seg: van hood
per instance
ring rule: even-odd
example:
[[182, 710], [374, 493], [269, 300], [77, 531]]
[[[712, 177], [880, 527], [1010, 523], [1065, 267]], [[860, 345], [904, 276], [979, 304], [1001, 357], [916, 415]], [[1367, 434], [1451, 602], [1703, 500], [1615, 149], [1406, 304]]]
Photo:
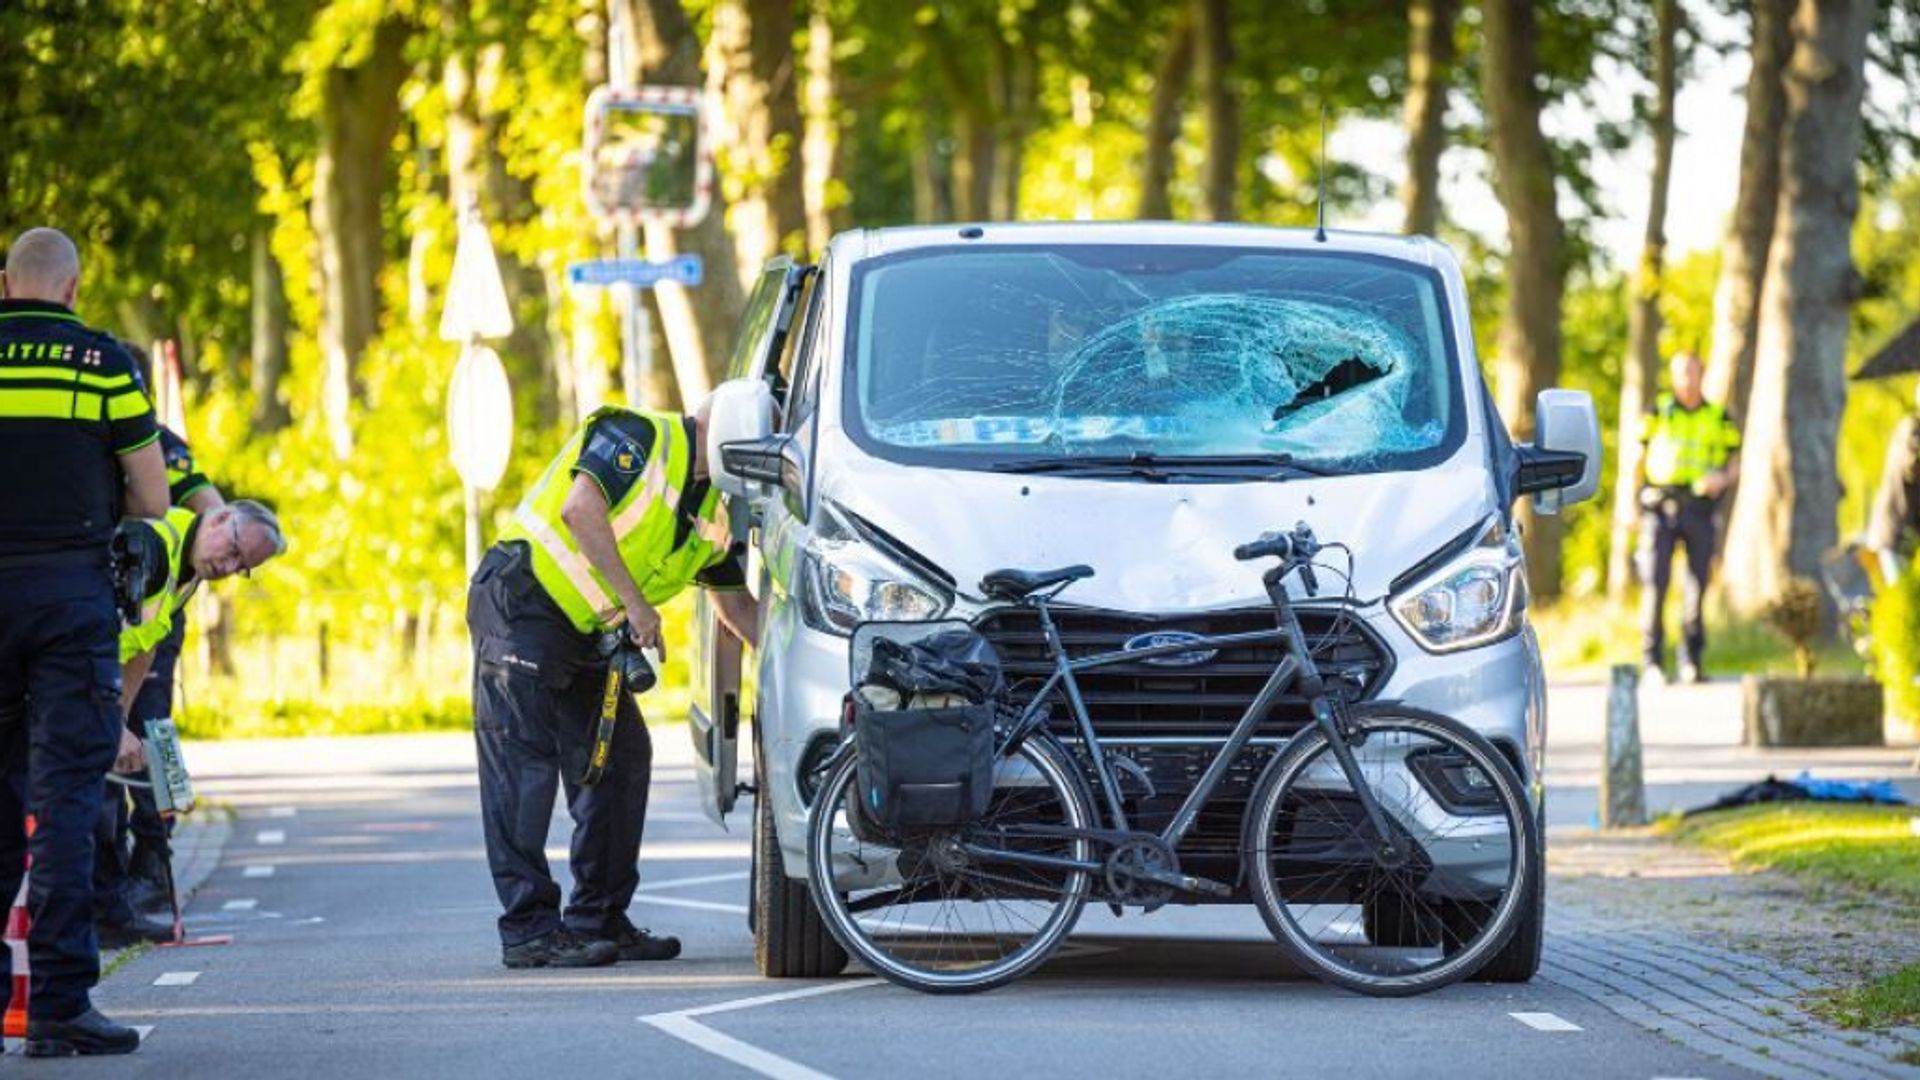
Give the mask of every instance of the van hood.
[[[1172, 613], [1242, 606], [1265, 601], [1259, 575], [1271, 562], [1244, 564], [1233, 559], [1232, 549], [1264, 532], [1307, 522], [1323, 542], [1344, 541], [1355, 550], [1355, 594], [1363, 603], [1382, 598], [1392, 579], [1493, 511], [1485, 469], [1466, 467], [1460, 455], [1432, 470], [1263, 482], [1186, 484], [1040, 476], [904, 467], [875, 461], [820, 477], [818, 493], [876, 525], [955, 577], [962, 595], [978, 600], [981, 577], [999, 568], [1044, 569], [1085, 562], [1097, 575], [1073, 585], [1063, 598], [1076, 604], [1145, 613]], [[1320, 574], [1322, 595], [1340, 594], [1338, 574]], [[1322, 560], [1341, 567], [1345, 559], [1336, 551]]]

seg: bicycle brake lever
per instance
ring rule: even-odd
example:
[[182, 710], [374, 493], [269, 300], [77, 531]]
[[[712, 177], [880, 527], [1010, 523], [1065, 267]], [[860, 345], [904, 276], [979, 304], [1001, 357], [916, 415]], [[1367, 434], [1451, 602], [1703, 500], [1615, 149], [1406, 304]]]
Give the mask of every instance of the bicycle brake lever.
[[1299, 567], [1302, 582], [1309, 597], [1318, 596], [1318, 586], [1317, 577], [1311, 564], [1302, 562]]

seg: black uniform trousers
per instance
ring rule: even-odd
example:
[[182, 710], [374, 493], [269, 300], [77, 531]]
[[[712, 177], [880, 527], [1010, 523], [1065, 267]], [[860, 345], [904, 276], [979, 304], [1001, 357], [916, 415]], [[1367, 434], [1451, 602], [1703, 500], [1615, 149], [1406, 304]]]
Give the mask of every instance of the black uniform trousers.
[[[71, 565], [0, 569], [0, 734], [0, 898], [11, 904], [31, 853], [28, 952], [31, 972], [29, 1014], [36, 1019], [69, 1019], [91, 1008], [90, 993], [99, 976], [98, 946], [94, 930], [91, 876], [95, 826], [100, 810], [104, 777], [117, 754], [122, 723], [119, 703], [118, 618], [105, 565]], [[0, 1001], [11, 997], [11, 957], [0, 948]], [[25, 820], [32, 813], [38, 823], [30, 842], [25, 835]]]
[[[144, 878], [159, 882], [170, 853], [169, 823], [160, 816], [150, 787], [129, 787], [109, 782], [97, 826], [94, 868], [95, 915], [98, 922], [119, 925], [134, 919], [135, 911], [130, 901], [133, 871], [138, 869]], [[156, 647], [153, 661], [134, 699], [126, 725], [137, 737], [145, 738], [147, 720], [171, 716], [175, 673], [185, 634], [185, 611], [175, 614], [171, 631]]]
[[1643, 662], [1649, 666], [1660, 666], [1666, 644], [1663, 611], [1672, 576], [1672, 564], [1676, 545], [1685, 547], [1687, 576], [1684, 583], [1682, 637], [1678, 653], [1680, 665], [1701, 665], [1705, 644], [1703, 605], [1716, 543], [1715, 501], [1685, 493], [1668, 493], [1644, 506], [1639, 553], [1643, 586], [1642, 605]]
[[[507, 543], [488, 551], [470, 584], [467, 616], [475, 657], [473, 694], [482, 816], [489, 866], [503, 910], [498, 927], [503, 945], [515, 946], [564, 926], [587, 935], [613, 934], [626, 926], [626, 910], [639, 883], [638, 857], [650, 785], [652, 753], [650, 738], [631, 695], [622, 695], [609, 764], [596, 786], [581, 786], [601, 705], [607, 666], [590, 637], [577, 631], [533, 577], [524, 543]], [[563, 788], [574, 825], [568, 862], [575, 885], [564, 911], [544, 852], [558, 790]]]

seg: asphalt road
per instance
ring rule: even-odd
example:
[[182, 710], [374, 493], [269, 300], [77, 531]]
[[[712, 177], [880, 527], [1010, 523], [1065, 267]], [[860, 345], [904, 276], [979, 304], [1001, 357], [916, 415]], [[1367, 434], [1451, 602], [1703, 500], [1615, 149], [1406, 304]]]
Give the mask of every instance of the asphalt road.
[[[825, 982], [771, 982], [755, 976], [744, 914], [748, 844], [739, 824], [724, 834], [698, 813], [682, 729], [656, 729], [661, 748], [634, 921], [683, 937], [687, 954], [678, 962], [573, 972], [510, 972], [499, 966], [493, 898], [482, 851], [470, 739], [453, 736], [213, 745], [194, 748], [200, 787], [239, 812], [223, 861], [190, 907], [192, 932], [234, 934], [232, 945], [155, 950], [133, 960], [102, 987], [98, 1004], [120, 1020], [153, 1028], [138, 1056], [59, 1065], [62, 1075], [197, 1077], [579, 1076], [840, 1078], [1061, 1076], [1134, 1077], [1247, 1076], [1625, 1078], [1742, 1076], [1738, 1070], [1667, 1041], [1544, 979], [1526, 987], [1461, 986], [1413, 1000], [1376, 1001], [1324, 986], [1292, 972], [1249, 908], [1173, 910], [1118, 921], [1091, 909], [1063, 956], [1027, 982], [982, 996], [934, 999], [856, 976]], [[549, 853], [563, 873], [567, 818], [557, 813]]]

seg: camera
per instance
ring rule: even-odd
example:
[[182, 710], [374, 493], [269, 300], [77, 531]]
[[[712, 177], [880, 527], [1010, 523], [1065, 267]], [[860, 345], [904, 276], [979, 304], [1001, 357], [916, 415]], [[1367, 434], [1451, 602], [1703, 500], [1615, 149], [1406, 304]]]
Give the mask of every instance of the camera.
[[657, 675], [641, 649], [631, 641], [623, 628], [616, 628], [602, 633], [598, 642], [598, 652], [619, 670], [627, 692], [634, 694], [641, 694], [652, 688], [657, 681]]

